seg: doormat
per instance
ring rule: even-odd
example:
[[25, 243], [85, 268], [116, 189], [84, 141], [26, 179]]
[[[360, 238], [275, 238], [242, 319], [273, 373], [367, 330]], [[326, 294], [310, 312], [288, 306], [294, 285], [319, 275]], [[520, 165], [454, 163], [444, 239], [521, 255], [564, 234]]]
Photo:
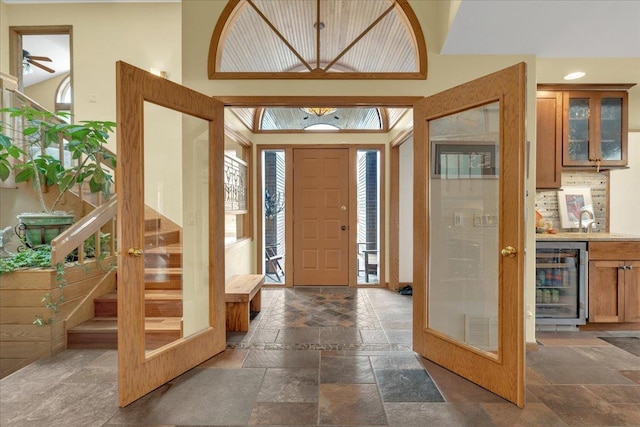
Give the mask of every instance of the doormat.
[[636, 337], [598, 337], [598, 338], [611, 344], [636, 356], [640, 357], [640, 338]]

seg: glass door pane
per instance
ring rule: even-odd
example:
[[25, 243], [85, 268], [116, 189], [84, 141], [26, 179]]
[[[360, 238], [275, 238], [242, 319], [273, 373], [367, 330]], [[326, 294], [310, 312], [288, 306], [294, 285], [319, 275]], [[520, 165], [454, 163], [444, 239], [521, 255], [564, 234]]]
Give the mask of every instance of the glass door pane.
[[601, 121], [600, 125], [601, 129], [601, 147], [600, 145], [601, 160], [622, 160], [622, 98], [602, 98], [600, 107], [601, 111]]
[[589, 98], [569, 98], [569, 111], [568, 115], [569, 127], [568, 131], [569, 139], [568, 153], [571, 160], [578, 161], [589, 161], [589, 119], [590, 111]]
[[429, 274], [428, 324], [430, 328], [451, 339], [479, 349], [494, 357], [499, 350], [498, 329], [499, 268], [500, 144], [500, 102], [488, 104], [430, 121], [430, 166], [431, 170], [429, 182], [429, 251], [430, 255]]
[[379, 186], [380, 176], [380, 155], [379, 150], [371, 149], [359, 149], [356, 157], [357, 165], [357, 244], [357, 284], [380, 284], [379, 270], [380, 231], [380, 190]]
[[263, 214], [263, 234], [265, 283], [274, 284], [285, 284], [285, 228], [286, 224], [285, 209], [286, 196], [285, 191], [285, 150], [263, 150], [262, 155], [262, 168], [263, 174], [262, 178], [263, 188], [262, 192]]
[[[209, 155], [208, 122], [145, 101], [144, 106], [144, 172], [145, 234], [144, 266], [145, 270], [145, 348], [147, 353], [208, 328], [210, 324], [209, 265]], [[179, 134], [172, 138], [158, 132], [156, 123], [173, 123], [178, 131], [186, 124], [192, 129], [198, 129], [192, 140], [184, 140]], [[183, 169], [182, 164], [189, 164], [194, 166]]]

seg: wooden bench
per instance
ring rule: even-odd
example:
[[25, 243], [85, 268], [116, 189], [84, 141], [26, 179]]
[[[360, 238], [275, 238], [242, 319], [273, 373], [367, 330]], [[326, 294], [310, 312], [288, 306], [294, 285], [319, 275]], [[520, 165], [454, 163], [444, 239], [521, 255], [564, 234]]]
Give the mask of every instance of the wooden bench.
[[245, 332], [249, 330], [250, 312], [259, 312], [261, 309], [261, 288], [264, 282], [264, 275], [258, 274], [235, 275], [227, 281], [225, 285], [226, 319], [226, 331], [238, 331]]

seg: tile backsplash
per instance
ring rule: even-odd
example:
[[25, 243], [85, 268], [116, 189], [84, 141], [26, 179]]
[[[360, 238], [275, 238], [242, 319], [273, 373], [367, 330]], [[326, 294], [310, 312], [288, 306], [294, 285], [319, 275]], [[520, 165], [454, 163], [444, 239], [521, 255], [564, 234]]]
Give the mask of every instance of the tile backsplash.
[[[608, 231], [608, 181], [609, 177], [608, 172], [579, 172], [563, 172], [561, 179], [562, 186], [575, 186], [590, 187], [595, 217], [596, 221], [594, 231]], [[545, 219], [551, 221], [554, 229], [561, 229], [558, 204], [557, 190], [550, 190], [546, 191], [537, 191], [535, 203], [536, 209]]]

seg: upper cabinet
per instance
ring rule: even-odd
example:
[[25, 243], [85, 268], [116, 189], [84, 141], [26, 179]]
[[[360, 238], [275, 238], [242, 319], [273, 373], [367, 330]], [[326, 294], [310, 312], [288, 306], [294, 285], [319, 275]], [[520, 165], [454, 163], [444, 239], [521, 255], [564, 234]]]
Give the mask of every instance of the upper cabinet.
[[582, 168], [594, 169], [624, 167], [628, 164], [627, 140], [628, 136], [628, 90], [634, 84], [590, 85], [561, 85], [539, 84], [537, 95], [537, 110], [536, 189], [556, 189], [561, 187], [561, 169]]
[[628, 92], [616, 92], [572, 91], [563, 93], [563, 136], [562, 140], [563, 152], [563, 166], [593, 166], [600, 167], [627, 166], [628, 102]]

